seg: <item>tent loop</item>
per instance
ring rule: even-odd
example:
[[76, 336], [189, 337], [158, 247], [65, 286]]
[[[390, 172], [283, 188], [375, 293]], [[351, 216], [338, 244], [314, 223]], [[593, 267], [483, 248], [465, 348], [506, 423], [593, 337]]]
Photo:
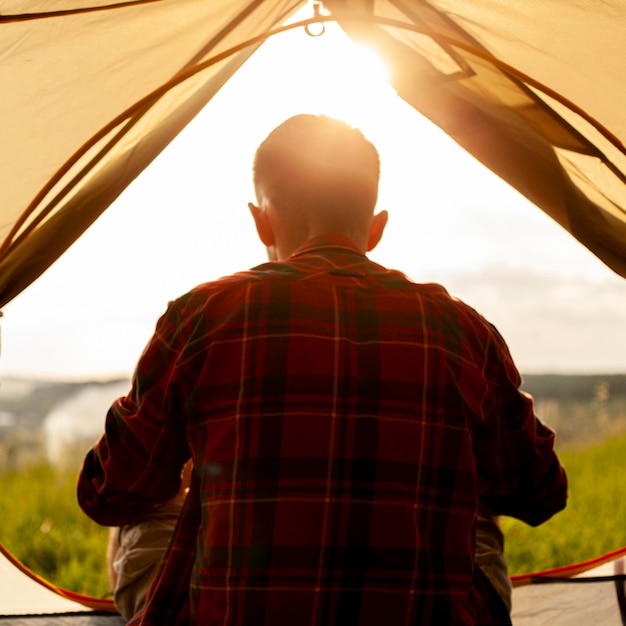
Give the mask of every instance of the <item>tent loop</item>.
[[[306, 34], [312, 37], [317, 37], [322, 36], [325, 32], [325, 26], [324, 22], [320, 20], [321, 21], [314, 21], [306, 23], [304, 27]], [[314, 0], [313, 5], [313, 16], [312, 20], [315, 20], [321, 17], [321, 11], [323, 7], [323, 2], [320, 0]], [[311, 29], [312, 24], [316, 24], [320, 29], [319, 31], [315, 32]]]

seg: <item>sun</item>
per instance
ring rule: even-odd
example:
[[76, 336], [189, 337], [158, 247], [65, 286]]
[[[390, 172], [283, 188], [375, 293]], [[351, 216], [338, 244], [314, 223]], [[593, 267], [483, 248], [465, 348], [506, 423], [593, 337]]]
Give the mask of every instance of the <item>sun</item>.
[[[382, 58], [372, 47], [352, 41], [335, 22], [325, 22], [324, 33], [314, 37], [307, 34], [304, 27], [278, 34], [267, 40], [255, 55], [256, 67], [271, 68], [261, 76], [243, 75], [236, 79], [247, 83], [260, 81], [259, 89], [266, 97], [259, 105], [271, 110], [302, 109], [304, 101], [307, 112], [328, 114], [358, 126], [371, 126], [388, 100], [397, 97], [389, 83], [390, 71]], [[302, 10], [294, 16], [293, 21], [300, 21], [310, 16], [310, 10]], [[245, 65], [240, 72], [246, 73]]]

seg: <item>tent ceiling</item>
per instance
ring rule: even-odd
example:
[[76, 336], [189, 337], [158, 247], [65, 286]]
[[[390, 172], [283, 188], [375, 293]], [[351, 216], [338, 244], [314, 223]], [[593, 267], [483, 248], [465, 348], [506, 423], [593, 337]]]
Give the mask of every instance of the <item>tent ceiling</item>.
[[[185, 126], [261, 44], [268, 31], [279, 28], [304, 2], [293, 0], [138, 0], [125, 2], [74, 0], [0, 0], [0, 81], [4, 87], [0, 112], [9, 123], [2, 124], [0, 167], [0, 306], [9, 301], [45, 270], [62, 253]], [[563, 226], [615, 271], [626, 277], [626, 90], [623, 78], [626, 55], [626, 4], [620, 0], [568, 3], [556, 0], [522, 4], [513, 0], [326, 0], [325, 8], [350, 36], [376, 45], [392, 69], [392, 82], [398, 94]]]

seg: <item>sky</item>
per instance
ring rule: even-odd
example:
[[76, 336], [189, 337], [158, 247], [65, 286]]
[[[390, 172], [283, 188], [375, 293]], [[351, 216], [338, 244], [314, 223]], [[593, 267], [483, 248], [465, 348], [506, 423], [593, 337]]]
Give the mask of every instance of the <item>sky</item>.
[[108, 378], [129, 375], [168, 302], [197, 284], [265, 262], [265, 249], [258, 240], [246, 203], [254, 200], [250, 172], [255, 148], [275, 126], [291, 115], [303, 112], [329, 114], [359, 126], [380, 151], [382, 167], [378, 210], [387, 209], [391, 217], [383, 240], [369, 258], [402, 271], [417, 282], [439, 282], [486, 316], [503, 334], [521, 373], [626, 373], [626, 281], [615, 274], [545, 214], [496, 177], [400, 99], [384, 81], [384, 69], [346, 39], [331, 23], [324, 35], [313, 39], [300, 30], [283, 34], [266, 43], [177, 138], [72, 247], [47, 272], [3, 309], [0, 376], [31, 376], [60, 379]]

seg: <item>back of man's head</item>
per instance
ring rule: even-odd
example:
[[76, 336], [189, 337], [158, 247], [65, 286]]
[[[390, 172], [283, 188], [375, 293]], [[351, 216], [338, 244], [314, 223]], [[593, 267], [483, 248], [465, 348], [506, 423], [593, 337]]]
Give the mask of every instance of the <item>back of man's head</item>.
[[258, 199], [265, 198], [279, 210], [287, 213], [296, 220], [300, 216], [314, 216], [318, 220], [331, 223], [340, 223], [371, 215], [376, 205], [380, 170], [379, 156], [376, 149], [359, 130], [342, 121], [321, 115], [300, 114], [288, 119], [271, 132], [258, 149], [255, 156], [253, 170], [254, 183]]

